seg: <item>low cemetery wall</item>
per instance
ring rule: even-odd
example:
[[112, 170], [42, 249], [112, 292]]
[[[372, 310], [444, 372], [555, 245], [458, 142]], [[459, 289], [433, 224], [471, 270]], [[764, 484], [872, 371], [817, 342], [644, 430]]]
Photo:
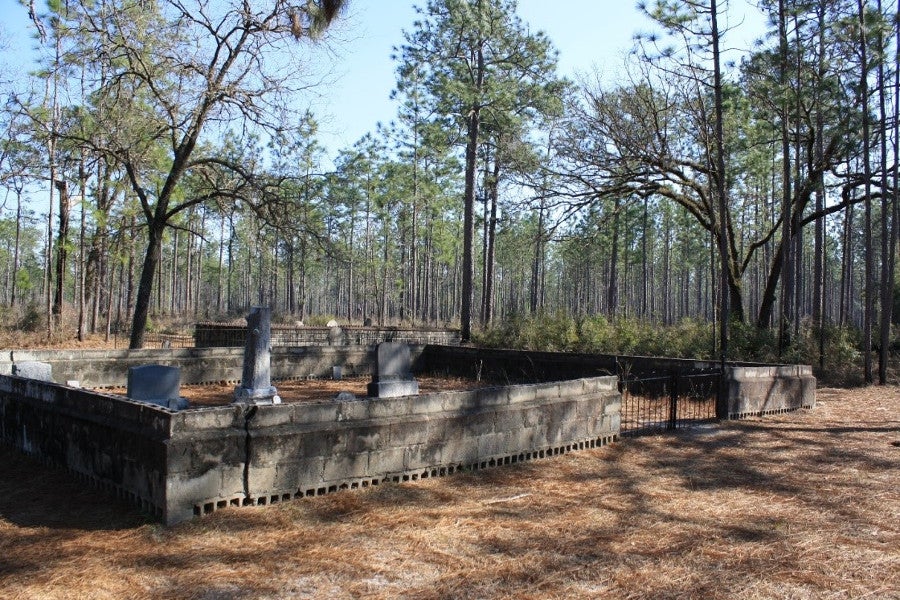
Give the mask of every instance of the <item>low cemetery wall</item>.
[[770, 365], [766, 366], [733, 366], [726, 369], [726, 382], [727, 414], [725, 418], [732, 419], [787, 412], [803, 408], [811, 408], [815, 406], [816, 392], [816, 380], [812, 373], [812, 367], [807, 365]]
[[368, 398], [304, 404], [241, 405], [174, 411], [103, 394], [15, 376], [0, 376], [0, 440], [25, 452], [63, 466], [134, 501], [169, 525], [228, 506], [263, 505], [299, 497], [450, 474], [460, 469], [477, 469], [523, 461], [606, 444], [619, 435], [621, 402], [614, 376], [383, 399]]
[[[458, 345], [460, 341], [460, 331], [453, 329], [419, 329], [391, 327], [357, 326], [322, 327], [271, 325], [271, 344], [273, 348], [286, 347], [326, 345], [372, 345], [387, 341], [402, 342], [413, 345], [435, 344], [440, 345]], [[218, 323], [199, 323], [195, 325], [194, 338], [194, 345], [199, 348], [224, 347], [243, 347], [246, 340], [247, 326]]]
[[[391, 398], [344, 398], [305, 404], [241, 404], [176, 411], [163, 407], [17, 375], [0, 375], [0, 441], [65, 467], [130, 499], [169, 524], [225, 507], [266, 504], [298, 497], [447, 474], [463, 468], [491, 467], [604, 444], [619, 436], [622, 418], [618, 376], [607, 374], [623, 357], [546, 353], [414, 345], [409, 352], [412, 372], [462, 376], [494, 383], [496, 387]], [[182, 367], [182, 382], [237, 381], [241, 374], [243, 350], [221, 348], [153, 351], [10, 352], [0, 369], [7, 374], [24, 361], [49, 361], [55, 381], [77, 378], [85, 385], [124, 385], [129, 367], [153, 362]], [[807, 366], [729, 366], [726, 373], [726, 419], [812, 407], [815, 401], [815, 380]], [[375, 356], [373, 347], [277, 348], [271, 355], [272, 379], [330, 376], [335, 365], [346, 375], [371, 373]], [[39, 378], [47, 371], [34, 363], [19, 371]], [[680, 361], [686, 372], [693, 361]]]
[[[50, 363], [54, 382], [77, 381], [81, 386], [92, 387], [125, 386], [129, 367], [152, 364], [180, 367], [182, 384], [200, 384], [225, 382], [238, 383], [241, 378], [244, 353], [243, 348], [97, 350], [61, 351], [57, 350], [35, 351], [12, 350], [4, 352], [0, 364], [0, 374], [13, 374], [13, 364], [29, 361]], [[331, 377], [333, 366], [342, 366], [344, 376], [369, 375], [373, 367], [373, 349], [365, 346], [339, 346], [335, 347], [313, 347], [275, 348], [271, 355], [271, 375], [273, 380]], [[419, 347], [410, 347], [415, 357], [423, 350]]]
[[130, 401], [124, 398], [16, 376], [0, 376], [0, 441], [47, 462], [67, 467], [70, 471], [114, 492], [138, 505], [157, 518], [163, 518], [166, 513], [168, 463], [170, 459], [169, 441], [172, 434], [172, 419], [175, 413], [148, 404]]
[[[621, 377], [637, 377], [677, 373], [681, 375], [719, 370], [719, 362], [683, 359], [556, 352], [538, 352], [466, 347], [448, 347], [426, 346], [418, 357], [417, 371], [482, 379], [494, 382], [536, 382], [615, 374]], [[778, 365], [732, 362], [726, 366], [724, 404], [717, 409], [719, 419], [737, 419], [749, 416], [780, 413], [814, 406], [816, 382], [809, 365]]]

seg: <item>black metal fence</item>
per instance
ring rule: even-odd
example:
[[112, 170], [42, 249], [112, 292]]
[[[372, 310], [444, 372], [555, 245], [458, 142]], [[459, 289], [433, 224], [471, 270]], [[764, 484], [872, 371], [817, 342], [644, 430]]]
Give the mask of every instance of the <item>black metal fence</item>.
[[622, 395], [621, 432], [622, 436], [631, 436], [660, 433], [716, 420], [716, 404], [721, 376], [720, 370], [683, 373], [675, 372], [665, 374], [621, 375], [619, 384]]
[[144, 340], [144, 348], [161, 348], [165, 349], [172, 348], [195, 348], [194, 337], [191, 336], [168, 334], [146, 333]]

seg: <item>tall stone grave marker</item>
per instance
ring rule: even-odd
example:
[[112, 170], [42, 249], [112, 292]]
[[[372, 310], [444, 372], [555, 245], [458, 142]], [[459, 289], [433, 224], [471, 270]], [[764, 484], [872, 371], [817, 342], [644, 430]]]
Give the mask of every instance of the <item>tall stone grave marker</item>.
[[410, 350], [408, 344], [396, 342], [384, 342], [378, 345], [376, 352], [376, 363], [372, 381], [367, 385], [367, 392], [369, 396], [383, 398], [414, 395], [419, 394], [418, 383], [413, 377], [411, 371]]
[[235, 402], [257, 404], [279, 404], [281, 400], [277, 393], [276, 388], [271, 385], [271, 309], [267, 307], [252, 307], [250, 313], [247, 317], [248, 329], [246, 339], [241, 385], [236, 388], [234, 394]]

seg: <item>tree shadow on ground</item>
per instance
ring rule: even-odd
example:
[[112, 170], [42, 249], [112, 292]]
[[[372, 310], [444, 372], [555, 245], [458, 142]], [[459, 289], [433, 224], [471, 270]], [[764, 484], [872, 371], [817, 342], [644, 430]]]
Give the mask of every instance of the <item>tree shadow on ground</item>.
[[0, 518], [20, 527], [78, 530], [115, 530], [132, 529], [143, 525], [152, 520], [149, 516], [106, 491], [95, 489], [60, 467], [46, 464], [7, 446], [0, 445], [0, 464], [4, 465], [0, 481]]

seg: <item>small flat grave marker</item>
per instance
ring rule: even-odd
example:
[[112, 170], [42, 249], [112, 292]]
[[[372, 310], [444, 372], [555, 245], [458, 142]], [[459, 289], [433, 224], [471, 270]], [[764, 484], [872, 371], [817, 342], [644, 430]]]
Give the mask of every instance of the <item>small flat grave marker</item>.
[[52, 368], [51, 364], [39, 361], [22, 361], [13, 364], [12, 373], [15, 376], [48, 382], [53, 382], [52, 372]]
[[127, 396], [131, 399], [156, 404], [174, 410], [179, 410], [189, 407], [186, 399], [180, 397], [180, 368], [156, 364], [132, 367], [128, 369]]

